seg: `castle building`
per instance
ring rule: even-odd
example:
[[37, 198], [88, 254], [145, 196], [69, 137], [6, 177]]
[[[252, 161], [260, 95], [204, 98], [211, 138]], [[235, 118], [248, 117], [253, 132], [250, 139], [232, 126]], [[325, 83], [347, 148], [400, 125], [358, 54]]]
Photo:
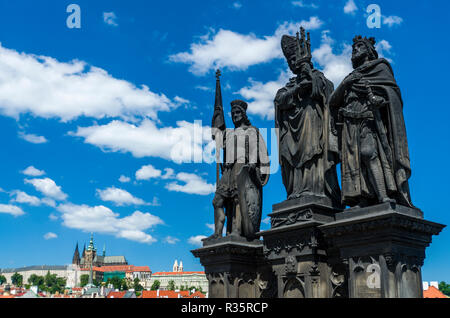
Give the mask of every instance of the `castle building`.
[[[66, 279], [66, 287], [73, 288], [80, 285], [82, 275], [88, 275], [91, 285], [94, 280], [100, 282], [104, 282], [113, 277], [125, 278], [130, 280], [139, 279], [144, 288], [150, 287], [149, 283], [151, 275], [151, 269], [147, 266], [138, 266], [130, 265], [124, 256], [106, 256], [106, 246], [104, 246], [101, 255], [97, 254], [97, 249], [94, 244], [93, 234], [91, 234], [90, 240], [88, 246], [84, 245], [83, 251], [80, 256], [79, 244], [77, 242], [73, 255], [71, 264], [65, 265], [47, 266], [49, 265], [30, 266], [18, 268], [12, 268], [0, 269], [0, 274], [6, 277], [8, 283], [12, 283], [12, 276], [17, 272], [23, 276], [23, 283], [27, 284], [29, 278], [33, 275], [44, 276], [49, 272], [58, 276]], [[182, 262], [179, 267], [177, 264], [177, 269], [182, 268]]]
[[93, 235], [91, 234], [90, 242], [89, 243], [88, 248], [84, 247], [81, 257], [79, 253], [78, 242], [76, 246], [73, 257], [72, 264], [80, 267], [81, 268], [90, 269], [91, 267], [114, 266], [128, 265], [127, 259], [123, 256], [106, 256], [106, 246], [104, 246], [102, 255], [97, 255], [97, 249], [94, 245]]

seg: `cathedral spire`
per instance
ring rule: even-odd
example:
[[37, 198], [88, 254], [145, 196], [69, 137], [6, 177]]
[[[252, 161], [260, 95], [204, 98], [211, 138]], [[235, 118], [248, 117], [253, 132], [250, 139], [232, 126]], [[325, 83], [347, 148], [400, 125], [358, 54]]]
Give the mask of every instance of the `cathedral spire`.
[[95, 250], [94, 246], [93, 237], [93, 233], [91, 233], [91, 236], [88, 248], [88, 251], [92, 251]]
[[106, 244], [104, 244], [102, 256], [105, 257], [106, 255]]
[[80, 265], [80, 257], [78, 245], [78, 242], [77, 242], [73, 257], [72, 262], [72, 264], [76, 265]]

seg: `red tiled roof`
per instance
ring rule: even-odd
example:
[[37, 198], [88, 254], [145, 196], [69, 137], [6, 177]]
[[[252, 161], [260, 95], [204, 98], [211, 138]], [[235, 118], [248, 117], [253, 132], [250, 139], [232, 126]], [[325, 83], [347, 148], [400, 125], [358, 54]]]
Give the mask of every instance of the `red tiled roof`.
[[179, 292], [163, 290], [159, 290], [159, 297], [158, 295], [157, 297], [158, 291], [152, 290], [154, 291], [142, 291], [141, 299], [142, 298], [179, 298], [180, 294], [181, 298], [185, 298], [189, 296], [189, 291], [179, 291]]
[[205, 294], [204, 294], [201, 292], [199, 291], [197, 291], [187, 297], [185, 298], [204, 298], [206, 297]]
[[423, 297], [426, 298], [450, 298], [444, 294], [439, 290], [433, 286], [429, 286], [429, 288], [428, 289], [423, 291]]
[[160, 276], [177, 275], [181, 275], [198, 274], [205, 274], [205, 272], [201, 271], [192, 271], [190, 272], [157, 272], [152, 274], [152, 276]]
[[117, 291], [111, 291], [107, 296], [107, 298], [123, 298], [126, 293], [126, 291], [121, 291], [115, 292]]
[[[93, 271], [102, 272], [116, 272], [114, 271], [121, 272], [151, 272], [150, 268], [148, 266], [144, 266], [124, 265], [117, 265], [115, 266], [111, 266], [93, 267]], [[90, 271], [90, 269], [80, 269], [83, 271]]]

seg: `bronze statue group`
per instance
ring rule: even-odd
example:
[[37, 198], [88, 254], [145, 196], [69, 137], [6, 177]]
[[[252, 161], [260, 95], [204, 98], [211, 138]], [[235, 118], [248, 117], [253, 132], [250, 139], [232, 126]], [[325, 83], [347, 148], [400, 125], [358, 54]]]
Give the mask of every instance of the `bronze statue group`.
[[[386, 59], [379, 57], [375, 47], [375, 39], [357, 36], [353, 40], [352, 63], [354, 69], [336, 89], [323, 73], [315, 69], [312, 62], [310, 35], [305, 36], [305, 31], [302, 27], [296, 36], [283, 35], [281, 42], [283, 53], [294, 76], [275, 96], [275, 124], [278, 134], [279, 157], [283, 183], [286, 189], [288, 200], [316, 198], [335, 208], [364, 207], [386, 202], [393, 202], [412, 208], [408, 182], [411, 172], [402, 101], [400, 90], [396, 83], [391, 65]], [[251, 125], [246, 113], [247, 103], [241, 100], [231, 101], [231, 114], [235, 129], [226, 129], [225, 125], [218, 71], [217, 78], [215, 109], [212, 124], [213, 137], [217, 144], [217, 154], [223, 149], [223, 157], [218, 164], [218, 178], [216, 194], [213, 201], [215, 220], [215, 233], [207, 239], [221, 238], [225, 222], [227, 235], [251, 240], [258, 238], [262, 211], [262, 188], [268, 182], [270, 165], [266, 145], [257, 128]], [[341, 186], [339, 186], [336, 165], [341, 163]], [[219, 169], [223, 173], [219, 179]]]

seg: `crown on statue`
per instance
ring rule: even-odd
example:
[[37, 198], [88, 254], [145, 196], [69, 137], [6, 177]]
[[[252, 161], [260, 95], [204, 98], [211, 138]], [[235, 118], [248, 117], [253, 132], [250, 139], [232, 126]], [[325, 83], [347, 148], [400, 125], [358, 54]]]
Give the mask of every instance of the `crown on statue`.
[[353, 46], [354, 46], [358, 43], [362, 43], [366, 46], [371, 58], [372, 59], [376, 59], [378, 58], [378, 54], [375, 47], [376, 41], [374, 37], [369, 37], [371, 38], [364, 37], [364, 38], [360, 35], [358, 35], [353, 38]]
[[297, 47], [296, 52], [297, 64], [301, 64], [303, 62], [310, 62], [312, 57], [311, 52], [311, 47], [310, 34], [308, 31], [307, 35], [307, 39], [305, 36], [305, 29], [302, 27], [300, 27], [300, 38], [299, 36], [299, 32], [297, 32], [296, 37]]
[[297, 32], [296, 37], [287, 35], [283, 35], [281, 42], [282, 50], [286, 58], [290, 61], [295, 54], [296, 62], [299, 66], [303, 62], [310, 62], [312, 57], [311, 53], [310, 32], [307, 33], [307, 39], [305, 36], [305, 29], [302, 27], [300, 27], [300, 32], [301, 33]]
[[353, 38], [353, 45], [354, 45], [359, 42], [363, 42], [364, 44], [369, 45], [373, 47], [375, 46], [376, 42], [375, 38], [373, 37], [368, 38], [366, 37], [363, 38], [361, 35], [358, 35]]

